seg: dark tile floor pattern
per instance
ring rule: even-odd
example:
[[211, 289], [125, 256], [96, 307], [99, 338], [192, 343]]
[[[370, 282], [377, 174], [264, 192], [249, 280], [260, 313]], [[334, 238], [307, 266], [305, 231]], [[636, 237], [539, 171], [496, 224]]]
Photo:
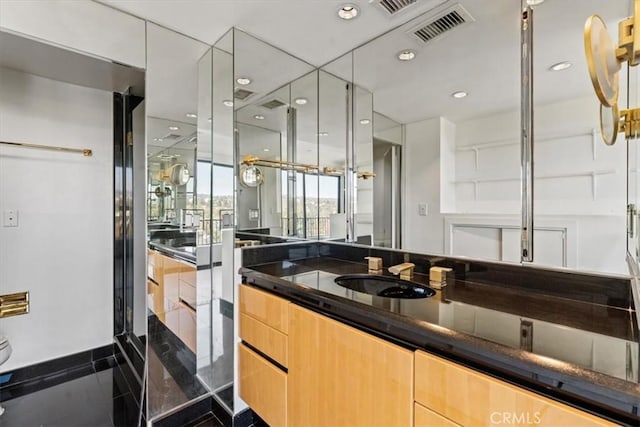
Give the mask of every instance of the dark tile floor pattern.
[[148, 360], [148, 386], [149, 414], [151, 419], [208, 393], [196, 375], [196, 358], [194, 353], [170, 330], [158, 319], [156, 315], [151, 314], [148, 318], [148, 331], [149, 335], [147, 356]]
[[224, 423], [217, 418], [213, 413], [208, 413], [194, 422], [184, 427], [228, 427]]
[[119, 367], [116, 365], [93, 373], [10, 399], [2, 402], [6, 412], [0, 417], [0, 426], [5, 427], [29, 427], [33, 426], [52, 427], [133, 427], [138, 425], [139, 410], [135, 400]]

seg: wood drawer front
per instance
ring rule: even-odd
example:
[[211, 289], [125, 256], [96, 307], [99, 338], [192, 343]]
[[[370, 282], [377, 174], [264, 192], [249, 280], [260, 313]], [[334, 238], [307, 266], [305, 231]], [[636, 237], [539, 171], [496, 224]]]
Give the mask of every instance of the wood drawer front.
[[288, 334], [288, 309], [289, 301], [275, 296], [263, 291], [244, 285], [240, 285], [240, 311], [285, 334]]
[[163, 311], [164, 298], [162, 286], [150, 280], [147, 280], [147, 292], [148, 296], [147, 305], [149, 309], [153, 312], [157, 314]]
[[147, 267], [147, 276], [151, 279], [157, 283], [162, 282], [163, 268], [162, 256], [157, 252], [152, 250], [148, 250]]
[[195, 286], [191, 285], [191, 284], [180, 281], [179, 284], [179, 296], [180, 300], [190, 306], [191, 308], [196, 309], [196, 290]]
[[288, 347], [288, 337], [281, 332], [243, 313], [240, 313], [240, 338], [277, 362], [283, 366], [287, 367]]
[[194, 265], [182, 262], [182, 268], [179, 277], [180, 281], [196, 286], [197, 282], [197, 271]]
[[263, 420], [273, 427], [286, 426], [286, 415], [287, 375], [241, 343], [238, 347], [239, 351], [239, 395]]
[[488, 425], [524, 425], [577, 427], [598, 426], [614, 426], [607, 421], [563, 404], [525, 390], [421, 351], [417, 351], [415, 357], [415, 401], [445, 417], [463, 426]]
[[448, 419], [432, 411], [417, 403], [414, 406], [414, 427], [460, 427], [460, 425], [455, 423]]

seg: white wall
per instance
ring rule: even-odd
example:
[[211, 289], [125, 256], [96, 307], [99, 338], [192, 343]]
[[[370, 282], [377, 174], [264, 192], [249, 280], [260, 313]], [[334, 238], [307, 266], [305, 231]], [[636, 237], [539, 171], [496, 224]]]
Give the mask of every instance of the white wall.
[[[441, 152], [448, 150], [447, 146], [452, 143], [451, 136], [456, 134], [452, 128], [450, 122], [443, 118], [436, 118], [413, 123], [407, 124], [403, 158], [402, 237], [402, 248], [406, 250], [436, 254], [444, 254], [444, 218], [441, 212], [441, 186], [446, 178], [446, 172], [442, 169]], [[428, 212], [426, 216], [419, 215], [418, 205], [422, 203], [426, 203]]]
[[[520, 166], [519, 111], [510, 111], [490, 116], [456, 123], [440, 118], [407, 124], [404, 151], [403, 248], [430, 253], [443, 253], [507, 261], [519, 261], [519, 243], [513, 240], [514, 234], [503, 230], [520, 224]], [[579, 270], [626, 274], [626, 145], [622, 143], [607, 147], [601, 142], [597, 103], [592, 96], [537, 107], [535, 111], [535, 218], [536, 228], [542, 227], [534, 252], [534, 260], [542, 265], [575, 268]], [[418, 216], [418, 203], [427, 203], [428, 216]], [[542, 229], [557, 231], [558, 238], [548, 239]], [[471, 234], [453, 233], [462, 229]]]
[[0, 68], [0, 140], [93, 149], [93, 157], [84, 157], [80, 154], [52, 152], [0, 146], [0, 210], [19, 209], [19, 228], [0, 227], [0, 294], [30, 291], [30, 314], [3, 319], [1, 327], [10, 340], [13, 350], [12, 358], [0, 368], [4, 371], [112, 343], [113, 330], [113, 175], [112, 102], [110, 93], [54, 81]]
[[0, 29], [23, 34], [52, 43], [140, 68], [145, 68], [145, 21], [92, 1], [64, 0], [40, 0], [36, 1], [14, 0], [1, 0], [0, 5]]
[[[606, 147], [599, 136], [598, 100], [590, 96], [536, 107], [535, 111], [534, 162], [535, 167], [534, 219], [537, 224], [550, 221], [575, 227], [575, 237], [566, 243], [568, 252], [575, 253], [575, 264], [566, 266], [580, 270], [627, 273], [625, 260], [626, 244], [626, 147], [624, 142]], [[520, 208], [520, 171], [519, 112], [512, 111], [456, 124], [455, 183], [456, 212], [462, 214], [511, 214], [519, 218]]]

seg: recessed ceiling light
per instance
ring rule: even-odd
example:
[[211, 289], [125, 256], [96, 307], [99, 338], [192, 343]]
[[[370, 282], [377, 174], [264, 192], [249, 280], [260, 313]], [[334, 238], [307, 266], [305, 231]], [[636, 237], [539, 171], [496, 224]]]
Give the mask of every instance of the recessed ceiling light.
[[174, 131], [179, 130], [179, 126], [169, 126], [168, 129], [172, 131]]
[[212, 122], [212, 118], [210, 117], [208, 118], [208, 122], [212, 123], [210, 122]]
[[223, 105], [224, 105], [228, 107], [233, 107], [233, 105], [234, 105], [232, 100], [224, 100], [222, 101]]
[[560, 71], [565, 70], [571, 67], [572, 63], [567, 61], [563, 61], [552, 65], [549, 68], [550, 71]]
[[416, 55], [415, 51], [409, 50], [403, 50], [397, 54], [398, 59], [402, 61], [409, 61], [414, 59]]
[[162, 138], [154, 138], [153, 141], [160, 142], [164, 141], [163, 140]]
[[186, 117], [191, 118], [197, 118], [197, 115], [193, 113], [188, 113], [187, 112]]
[[322, 137], [327, 136], [330, 134], [327, 132], [319, 132], [317, 135]]
[[257, 120], [263, 120], [266, 118], [262, 115], [254, 115], [254, 118]]
[[246, 77], [241, 77], [237, 79], [236, 82], [241, 85], [246, 85], [250, 84], [252, 80], [250, 78]]
[[303, 105], [307, 104], [308, 100], [306, 98], [302, 98], [296, 98], [294, 101], [295, 103], [299, 105]]
[[544, 2], [546, 0], [527, 0], [527, 5], [530, 6], [535, 6], [540, 4]]
[[350, 20], [356, 17], [357, 16], [359, 11], [357, 7], [351, 4], [346, 4], [341, 7], [338, 11], [338, 15], [341, 19], [346, 20]]
[[469, 94], [467, 92], [463, 91], [457, 91], [451, 94], [451, 96], [455, 98], [460, 99], [465, 97]]
[[268, 152], [271, 150], [268, 148], [264, 148], [263, 150], [264, 152]]
[[365, 125], [369, 124], [371, 121], [368, 119], [361, 119], [359, 122], [360, 124]]

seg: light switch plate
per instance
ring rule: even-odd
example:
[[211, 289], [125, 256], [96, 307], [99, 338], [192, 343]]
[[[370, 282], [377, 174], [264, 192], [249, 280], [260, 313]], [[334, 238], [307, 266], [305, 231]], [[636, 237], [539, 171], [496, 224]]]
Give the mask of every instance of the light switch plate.
[[16, 210], [8, 209], [10, 210], [5, 210], [3, 213], [3, 226], [6, 227], [18, 227], [18, 211]]
[[418, 212], [420, 216], [427, 216], [428, 212], [428, 208], [427, 203], [420, 203], [418, 206]]

